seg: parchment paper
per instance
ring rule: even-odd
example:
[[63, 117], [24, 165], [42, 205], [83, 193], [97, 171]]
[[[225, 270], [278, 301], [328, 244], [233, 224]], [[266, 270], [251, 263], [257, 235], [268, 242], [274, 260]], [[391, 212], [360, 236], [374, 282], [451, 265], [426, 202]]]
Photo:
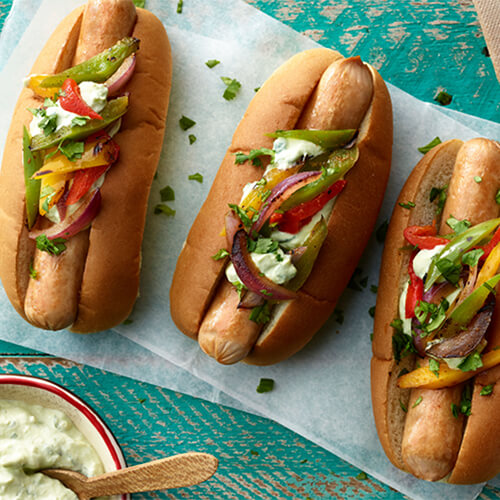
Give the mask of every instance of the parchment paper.
[[[182, 15], [175, 14], [176, 2], [149, 0], [148, 7], [160, 17], [166, 26], [172, 45], [174, 61], [174, 76], [166, 135], [158, 176], [153, 186], [143, 248], [141, 295], [132, 315], [133, 323], [98, 335], [80, 336], [67, 332], [49, 333], [36, 330], [18, 318], [1, 289], [0, 298], [0, 338], [191, 394], [265, 415], [296, 431], [413, 498], [475, 498], [482, 486], [460, 487], [419, 481], [393, 468], [382, 451], [373, 424], [369, 388], [370, 334], [374, 326], [367, 310], [376, 303], [369, 286], [377, 283], [382, 246], [373, 239], [360, 263], [363, 276], [368, 276], [368, 287], [360, 292], [347, 289], [338, 306], [344, 313], [344, 323], [340, 324], [331, 319], [302, 352], [280, 365], [262, 368], [243, 365], [222, 367], [201, 353], [196, 343], [179, 333], [170, 319], [168, 297], [169, 284], [182, 243], [204, 199], [236, 125], [257, 88], [279, 64], [298, 51], [318, 45], [238, 0], [186, 1]], [[456, 120], [390, 86], [395, 116], [395, 131], [392, 173], [379, 222], [389, 218], [394, 202], [407, 175], [421, 156], [417, 149], [438, 135], [444, 140], [455, 137], [466, 139], [479, 135], [500, 138], [500, 125], [458, 114]], [[0, 66], [5, 63], [0, 78], [0, 145], [3, 143], [22, 78], [27, 74], [40, 45], [47, 38], [63, 15], [79, 4], [79, 0], [17, 0], [0, 41]], [[178, 212], [173, 219], [153, 214], [153, 206], [159, 202], [159, 190], [167, 184], [175, 189], [176, 201], [169, 204]], [[227, 103], [221, 96], [225, 88], [219, 76], [236, 77], [243, 85], [236, 99]], [[261, 377], [274, 378], [275, 390], [267, 394], [257, 394], [255, 389]], [[178, 121], [183, 114], [198, 122], [187, 132], [181, 131]], [[202, 185], [186, 178], [197, 171], [205, 176]], [[222, 63], [210, 70], [204, 64], [207, 59], [218, 59]], [[462, 123], [468, 123], [481, 129], [480, 135]], [[197, 141], [189, 146], [188, 133], [196, 135]]]

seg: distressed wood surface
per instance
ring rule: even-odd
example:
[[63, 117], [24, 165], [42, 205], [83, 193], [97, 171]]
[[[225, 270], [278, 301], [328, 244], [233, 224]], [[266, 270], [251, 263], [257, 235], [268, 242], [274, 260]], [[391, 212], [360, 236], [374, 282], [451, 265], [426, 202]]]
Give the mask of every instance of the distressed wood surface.
[[[399, 499], [403, 496], [369, 476], [365, 478], [361, 471], [307, 440], [272, 421], [103, 371], [41, 354], [0, 341], [0, 373], [31, 374], [60, 383], [90, 403], [102, 416], [115, 434], [130, 465], [186, 451], [202, 451], [214, 454], [220, 459], [218, 473], [206, 483], [190, 488], [134, 495], [134, 499], [144, 498], [177, 499], [185, 498], [208, 499], [217, 498], [248, 499], [299, 498], [303, 499], [364, 498]], [[247, 0], [251, 4], [325, 46], [337, 48], [345, 55], [358, 54], [375, 66], [387, 80], [419, 98], [430, 102], [438, 90], [446, 90], [454, 96], [450, 108], [498, 121], [499, 109], [499, 89], [490, 59], [483, 53], [485, 44], [470, 0], [428, 0], [404, 2], [397, 0]], [[0, 30], [12, 3], [12, 0], [4, 0], [0, 5]], [[499, 499], [500, 491], [487, 486], [480, 499]], [[184, 8], [188, 6], [190, 0], [184, 0]]]

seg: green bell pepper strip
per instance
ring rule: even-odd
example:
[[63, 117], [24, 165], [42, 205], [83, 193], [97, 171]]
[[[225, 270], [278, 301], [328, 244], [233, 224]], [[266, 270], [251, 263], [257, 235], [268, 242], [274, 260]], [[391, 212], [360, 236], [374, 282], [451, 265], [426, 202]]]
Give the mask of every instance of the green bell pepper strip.
[[454, 309], [450, 316], [450, 320], [458, 326], [467, 326], [484, 304], [488, 296], [500, 281], [500, 274], [497, 274], [488, 280], [471, 293], [469, 296]]
[[425, 291], [428, 291], [431, 287], [442, 274], [440, 270], [436, 267], [436, 262], [442, 259], [449, 259], [453, 264], [458, 264], [463, 254], [470, 249], [478, 244], [482, 240], [494, 231], [500, 223], [500, 218], [496, 218], [482, 223], [472, 227], [452, 239], [433, 260], [430, 265], [425, 284]]
[[359, 156], [359, 152], [357, 146], [350, 149], [338, 149], [333, 151], [328, 157], [326, 163], [322, 163], [323, 175], [318, 179], [297, 190], [287, 199], [280, 205], [280, 210], [286, 211], [296, 206], [309, 201], [328, 189], [332, 185], [344, 176], [355, 164]]
[[31, 143], [31, 151], [37, 151], [55, 146], [64, 140], [79, 140], [87, 137], [93, 133], [103, 129], [123, 115], [124, 115], [128, 108], [128, 96], [123, 96], [116, 99], [111, 100], [101, 112], [102, 120], [91, 120], [82, 126], [71, 126], [61, 127], [61, 129], [46, 136], [42, 133], [33, 137]]
[[296, 129], [292, 130], [279, 130], [274, 133], [268, 133], [267, 136], [273, 138], [281, 138], [305, 140], [316, 144], [325, 149], [333, 149], [341, 147], [348, 143], [354, 136], [357, 131], [353, 129], [341, 130], [309, 130]]
[[323, 217], [316, 223], [304, 244], [306, 249], [296, 265], [297, 273], [293, 279], [285, 285], [286, 288], [295, 291], [299, 290], [303, 285], [309, 276], [311, 272], [322, 245], [328, 233], [327, 224], [324, 218]]
[[54, 88], [61, 87], [64, 81], [68, 78], [72, 78], [78, 83], [85, 81], [91, 81], [101, 83], [110, 78], [116, 71], [127, 57], [139, 49], [139, 40], [131, 37], [126, 37], [119, 41], [113, 46], [90, 59], [57, 74], [48, 76], [40, 82], [40, 87], [47, 88]]
[[25, 198], [28, 228], [31, 229], [35, 222], [39, 212], [38, 209], [40, 193], [41, 181], [39, 180], [34, 180], [31, 178], [34, 173], [42, 167], [42, 159], [40, 153], [34, 152], [30, 149], [31, 137], [25, 125], [23, 128], [23, 159], [25, 186]]

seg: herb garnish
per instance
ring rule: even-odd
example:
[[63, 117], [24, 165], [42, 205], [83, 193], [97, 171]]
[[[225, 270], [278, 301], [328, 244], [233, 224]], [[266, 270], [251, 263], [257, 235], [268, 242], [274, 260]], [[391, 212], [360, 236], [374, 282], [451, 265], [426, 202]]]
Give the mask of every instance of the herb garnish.
[[31, 260], [29, 266], [29, 274], [32, 279], [37, 279], [38, 274], [36, 270], [34, 269], [33, 264], [33, 260]]
[[196, 142], [197, 139], [195, 135], [191, 134], [190, 133], [188, 137], [189, 141], [190, 146], [191, 145], [195, 142]]
[[462, 268], [460, 264], [456, 264], [448, 258], [443, 258], [436, 261], [436, 266], [438, 270], [439, 270], [446, 280], [453, 284], [457, 284], [460, 277], [460, 273]]
[[199, 173], [195, 173], [188, 176], [189, 181], [190, 180], [193, 180], [199, 182], [199, 183], [203, 183], [203, 175]]
[[356, 479], [361, 480], [366, 480], [367, 478], [367, 474], [363, 471], [359, 473], [356, 477]]
[[483, 363], [480, 355], [477, 351], [468, 356], [462, 361], [458, 367], [462, 371], [474, 371], [483, 366]]
[[270, 306], [266, 301], [263, 305], [254, 307], [250, 315], [250, 320], [258, 324], [264, 324], [268, 322], [270, 318]]
[[389, 325], [394, 329], [394, 333], [392, 339], [393, 350], [394, 354], [394, 358], [398, 364], [403, 357], [416, 352], [412, 337], [404, 333], [403, 328], [403, 321], [400, 319], [394, 319]]
[[168, 185], [166, 186], [160, 190], [160, 193], [161, 201], [165, 202], [174, 201], [175, 199], [175, 194], [173, 188]]
[[211, 69], [212, 68], [221, 63], [219, 62], [221, 61], [214, 59], [213, 59], [206, 61], [205, 64], [207, 67]]
[[375, 234], [376, 236], [376, 240], [380, 243], [384, 243], [389, 224], [387, 220], [384, 220], [377, 229]]
[[265, 378], [261, 378], [258, 386], [256, 390], [259, 393], [264, 393], [272, 391], [274, 387], [274, 381], [273, 379]]
[[262, 162], [260, 158], [262, 156], [271, 156], [271, 162], [275, 161], [274, 160], [275, 153], [272, 149], [264, 148], [259, 149], [252, 149], [247, 156], [244, 152], [235, 152], [235, 164], [240, 165], [250, 160], [254, 166], [262, 167]]
[[66, 240], [62, 238], [56, 238], [51, 240], [44, 234], [37, 236], [36, 239], [36, 245], [37, 249], [56, 255], [60, 255], [66, 248], [65, 244]]
[[176, 14], [180, 14], [182, 13], [183, 5], [183, 0], [178, 0], [176, 12], [178, 13]]
[[432, 202], [437, 199], [437, 208], [436, 213], [439, 214], [441, 213], [444, 207], [446, 201], [447, 195], [447, 191], [446, 191], [448, 187], [446, 184], [444, 187], [440, 188], [434, 187], [431, 189], [429, 198], [431, 202]]
[[403, 208], [407, 209], [411, 209], [415, 207], [416, 206], [414, 202], [409, 201], [405, 203], [404, 202], [400, 202], [397, 204]]
[[480, 392], [480, 396], [488, 396], [492, 394], [493, 390], [493, 384], [489, 384], [489, 385], [484, 386]]
[[186, 131], [187, 130], [194, 126], [196, 123], [195, 121], [183, 115], [179, 121], [179, 124], [182, 130]]
[[468, 265], [470, 267], [474, 267], [478, 264], [479, 260], [484, 253], [484, 250], [480, 248], [476, 249], [474, 249], [467, 252], [462, 256], [462, 262], [464, 265]]
[[343, 310], [336, 307], [333, 313], [335, 321], [340, 324], [343, 324], [344, 320], [344, 312]]
[[474, 176], [474, 181], [477, 183], [481, 183], [482, 181], [482, 177], [478, 176]]
[[238, 92], [241, 87], [241, 83], [236, 80], [229, 77], [221, 77], [221, 79], [224, 83], [226, 86], [226, 88], [223, 94], [223, 98], [227, 100], [231, 100], [235, 98]]
[[154, 208], [154, 214], [163, 214], [167, 216], [174, 216], [176, 212], [176, 211], [167, 205], [162, 203], [161, 204], [157, 204]]
[[442, 142], [440, 138], [438, 137], [436, 137], [426, 145], [418, 148], [418, 151], [424, 154], [431, 150], [433, 148], [438, 145]]
[[449, 105], [452, 101], [452, 95], [444, 91], [440, 91], [434, 98], [434, 101], [438, 102], [440, 105], [444, 106]]
[[422, 396], [419, 396], [412, 406], [412, 408], [414, 408], [420, 404], [422, 402], [423, 398]]
[[400, 398], [399, 400], [399, 404], [402, 410], [403, 410], [406, 414], [408, 410], [407, 409], [406, 405], [404, 405], [404, 404], [401, 400]]
[[77, 116], [72, 119], [71, 124], [72, 128], [74, 126], [83, 126], [87, 123], [86, 122], [90, 120], [90, 117], [86, 116]]
[[433, 373], [434, 373], [437, 378], [439, 378], [439, 370], [440, 366], [439, 362], [435, 359], [430, 358], [432, 359], [429, 360], [429, 370]]
[[464, 219], [465, 220], [459, 220], [452, 216], [451, 216], [447, 219], [446, 223], [455, 233], [457, 235], [462, 233], [468, 229], [470, 228], [471, 224], [468, 220]]
[[219, 249], [217, 253], [211, 257], [213, 259], [217, 261], [223, 259], [228, 256], [230, 255], [228, 251], [227, 250], [222, 248], [223, 249]]
[[228, 204], [229, 208], [238, 216], [245, 227], [250, 228], [253, 224], [258, 218], [258, 212], [253, 215], [253, 217], [249, 217], [246, 212], [246, 211], [242, 209], [242, 208], [235, 204]]
[[58, 145], [58, 150], [71, 161], [74, 161], [81, 158], [84, 151], [84, 145], [85, 145], [83, 141], [77, 141], [69, 140], [62, 143]]

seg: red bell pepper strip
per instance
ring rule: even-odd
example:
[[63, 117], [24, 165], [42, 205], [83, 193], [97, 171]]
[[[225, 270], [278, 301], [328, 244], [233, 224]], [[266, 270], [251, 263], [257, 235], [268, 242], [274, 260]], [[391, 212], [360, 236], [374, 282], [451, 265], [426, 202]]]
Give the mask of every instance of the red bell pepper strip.
[[408, 267], [408, 271], [410, 278], [410, 282], [407, 293], [405, 308], [405, 314], [406, 318], [413, 318], [415, 315], [415, 309], [419, 302], [422, 300], [424, 287], [423, 280], [416, 275], [414, 271], [413, 265], [413, 261], [415, 257], [416, 251], [412, 256], [409, 263]]
[[103, 118], [90, 107], [82, 98], [80, 92], [78, 85], [75, 80], [67, 77], [62, 86], [62, 92], [59, 98], [59, 103], [64, 110], [83, 116], [87, 116], [93, 119], [103, 120]]
[[73, 182], [67, 196], [65, 203], [66, 206], [76, 203], [86, 194], [94, 183], [110, 166], [109, 164], [105, 165], [76, 171], [73, 180]]
[[327, 202], [339, 194], [345, 186], [347, 181], [343, 180], [339, 180], [329, 187], [328, 189], [311, 200], [303, 203], [283, 213], [273, 213], [270, 219], [270, 223], [278, 224], [280, 230], [291, 234], [295, 234], [304, 226], [311, 221], [313, 215], [320, 211]]
[[427, 226], [410, 226], [405, 229], [403, 233], [406, 240], [412, 245], [416, 246], [420, 249], [433, 249], [436, 245], [448, 244], [450, 240], [442, 237], [436, 236], [437, 232], [435, 225], [431, 225]]
[[487, 244], [482, 247], [484, 254], [480, 257], [480, 261], [484, 261], [489, 255], [495, 246], [499, 243], [500, 243], [500, 225], [496, 230], [492, 238]]

